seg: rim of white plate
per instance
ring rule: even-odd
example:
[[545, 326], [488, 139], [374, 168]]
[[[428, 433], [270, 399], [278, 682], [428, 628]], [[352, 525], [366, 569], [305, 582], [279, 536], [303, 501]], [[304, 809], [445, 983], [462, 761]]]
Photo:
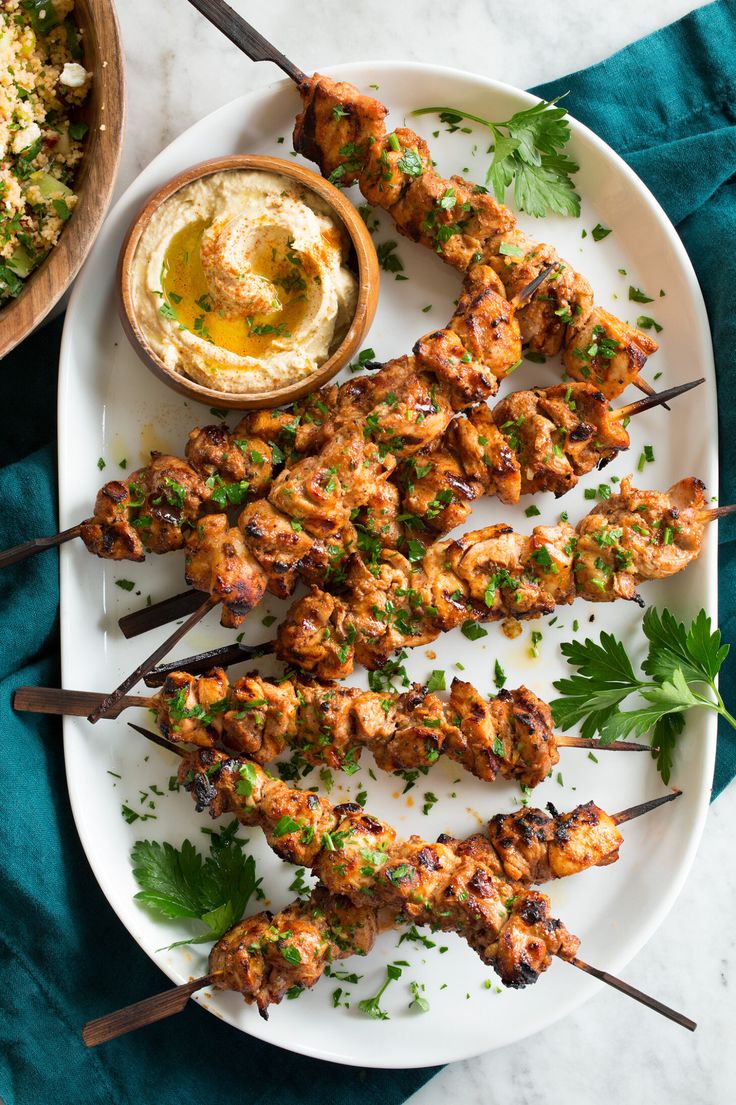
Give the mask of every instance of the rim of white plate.
[[[182, 132], [140, 172], [111, 209], [74, 286], [68, 306], [60, 353], [58, 408], [59, 425], [63, 427], [73, 362], [70, 322], [83, 295], [85, 272], [98, 251], [105, 246], [106, 229], [139, 189], [142, 176], [154, 171], [159, 162], [196, 127], [231, 110], [233, 105], [289, 85], [285, 77], [253, 90], [221, 106]], [[614, 164], [663, 228], [679, 260], [713, 361], [710, 329], [704, 300], [692, 263], [672, 223], [651, 192], [624, 160], [590, 129], [570, 115], [571, 130], [578, 140], [588, 143], [597, 153]], [[693, 825], [685, 853], [674, 878], [646, 923], [636, 927], [605, 968], [619, 973], [645, 945], [670, 912], [690, 872], [703, 833], [711, 789], [702, 789], [693, 813]], [[370, 68], [374, 74], [404, 72], [442, 73], [471, 86], [517, 98], [520, 107], [538, 102], [537, 97], [512, 85], [455, 68], [412, 61], [357, 61], [318, 68], [319, 73], [349, 79], [358, 67]], [[418, 1068], [464, 1060], [494, 1049], [472, 1047], [428, 1060], [381, 1063], [376, 1056], [364, 1055], [355, 1063], [340, 1054], [294, 1042], [295, 1047], [273, 1040], [259, 1023], [249, 1031], [195, 993], [194, 1000], [243, 1032], [289, 1051], [346, 1065], [390, 1069]], [[64, 745], [67, 783], [72, 811], [84, 851], [100, 887], [125, 928], [127, 924], [105, 891], [106, 878], [80, 831], [78, 813], [83, 797], [70, 772], [71, 749], [76, 737], [65, 724]], [[549, 1015], [541, 1015], [530, 1029], [517, 1037], [517, 1043], [561, 1020], [600, 991], [600, 984], [588, 976], [582, 977], [576, 993], [558, 1004]], [[708, 552], [707, 608], [716, 622], [718, 593], [717, 560], [717, 523], [713, 523]], [[707, 718], [704, 760], [706, 775], [712, 786], [716, 747], [717, 720], [715, 716]], [[64, 627], [64, 578], [71, 565], [62, 547], [60, 561], [60, 608], [62, 663], [69, 644]], [[189, 978], [145, 949], [146, 953], [175, 984], [186, 982]], [[65, 516], [65, 488], [59, 484], [60, 525]], [[717, 414], [715, 390], [710, 400], [713, 415]], [[58, 439], [60, 455], [65, 445], [61, 432]], [[714, 464], [718, 475], [717, 440]], [[717, 428], [717, 417], [710, 423]]]

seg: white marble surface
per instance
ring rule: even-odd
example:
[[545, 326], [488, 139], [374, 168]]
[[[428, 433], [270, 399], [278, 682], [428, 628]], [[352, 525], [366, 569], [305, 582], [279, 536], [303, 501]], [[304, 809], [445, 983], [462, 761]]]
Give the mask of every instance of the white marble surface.
[[[604, 992], [575, 1015], [525, 1043], [447, 1068], [412, 1099], [412, 1105], [440, 1105], [449, 1098], [471, 1105], [538, 1105], [568, 1105], [590, 1097], [606, 1105], [725, 1105], [736, 1098], [736, 1013], [729, 989], [736, 965], [736, 938], [731, 844], [736, 834], [736, 784], [712, 808], [696, 867], [666, 923], [625, 972], [629, 980], [692, 1016], [700, 1025], [694, 1037], [613, 992]], [[625, 44], [674, 20], [696, 6], [692, 0], [619, 0], [606, 6], [575, 0], [562, 4], [531, 0], [512, 7], [484, 0], [449, 3], [445, 0], [320, 0], [271, 0], [266, 6], [230, 1], [306, 71], [336, 62], [370, 58], [405, 58], [465, 68], [525, 87], [598, 61]], [[244, 91], [264, 85], [279, 75], [271, 65], [250, 63], [181, 0], [118, 0], [128, 65], [129, 107], [127, 138], [118, 193], [157, 152], [193, 121]]]

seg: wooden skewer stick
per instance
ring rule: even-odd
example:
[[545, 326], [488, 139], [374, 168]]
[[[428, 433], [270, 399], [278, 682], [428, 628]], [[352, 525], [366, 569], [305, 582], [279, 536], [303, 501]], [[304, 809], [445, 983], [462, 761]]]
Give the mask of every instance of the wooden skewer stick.
[[181, 625], [151, 654], [126, 677], [116, 689], [104, 698], [88, 716], [90, 723], [95, 724], [100, 718], [108, 716], [116, 709], [120, 701], [131, 687], [145, 676], [205, 615], [218, 601], [209, 595], [195, 612]]
[[565, 961], [651, 1009], [692, 1032], [697, 1028], [697, 1024], [689, 1018], [613, 975], [593, 966], [577, 958]]
[[[24, 686], [17, 689], [13, 698], [13, 706], [16, 711], [69, 716], [74, 717], [87, 717], [93, 708], [102, 703], [106, 697], [104, 693], [29, 686]], [[123, 695], [117, 702], [114, 708], [104, 716], [115, 719], [125, 710], [132, 707], [148, 708], [151, 700], [147, 697]]]
[[58, 546], [79, 536], [81, 525], [77, 525], [51, 536], [32, 539], [0, 553], [0, 569], [4, 568], [24, 560], [46, 549]]
[[302, 71], [222, 0], [190, 0], [191, 4], [231, 41], [253, 61], [273, 61], [298, 87], [307, 80], [306, 74]]
[[731, 505], [721, 506], [710, 508], [702, 512], [699, 516], [701, 520], [709, 522], [736, 512], [736, 503]]
[[519, 291], [510, 301], [512, 307], [516, 310], [525, 305], [557, 266], [554, 264], [549, 264], [541, 269], [537, 276]]
[[611, 816], [617, 825], [637, 818], [655, 809], [680, 797], [683, 792], [677, 788], [673, 788], [671, 792], [664, 796], [630, 807]]
[[617, 421], [633, 417], [650, 409], [661, 405], [665, 405], [668, 400], [675, 398], [689, 391], [703, 383], [705, 378], [699, 379], [658, 392], [651, 392], [646, 398], [637, 400], [618, 409], [612, 413], [612, 420]]
[[650, 745], [623, 740], [613, 741], [603, 745], [599, 740], [593, 739], [561, 735], [555, 737], [555, 742], [558, 747], [564, 747], [597, 750], [602, 752], [609, 751], [642, 751], [651, 753], [652, 749]]
[[[102, 693], [43, 687], [23, 686], [16, 690], [13, 700], [13, 708], [20, 712], [27, 712], [75, 717], [87, 717], [92, 709], [104, 701], [106, 696]], [[555, 741], [558, 747], [593, 749], [603, 752], [610, 751], [635, 751], [652, 752], [651, 745], [619, 740], [602, 745], [598, 740], [568, 736], [558, 736]], [[127, 708], [155, 709], [155, 697], [123, 695], [105, 717], [116, 718]], [[185, 671], [189, 669], [174, 662], [169, 667], [171, 671]], [[145, 735], [154, 735], [147, 730], [137, 729]], [[159, 685], [165, 680], [162, 675]]]
[[93, 1047], [145, 1026], [183, 1011], [193, 993], [213, 983], [219, 974], [210, 974], [180, 985], [174, 988], [142, 1000], [117, 1011], [86, 1023], [82, 1030], [82, 1039], [87, 1047]]
[[185, 617], [197, 610], [201, 603], [202, 592], [195, 589], [190, 589], [140, 609], [120, 618], [118, 624], [125, 638], [129, 639], [165, 624], [170, 621]]
[[156, 667], [144, 677], [145, 685], [152, 688], [161, 686], [170, 672], [183, 671], [193, 675], [202, 674], [217, 666], [226, 668], [252, 659], [274, 654], [277, 642], [273, 640], [252, 647], [238, 643], [215, 648], [178, 661], [173, 661]]

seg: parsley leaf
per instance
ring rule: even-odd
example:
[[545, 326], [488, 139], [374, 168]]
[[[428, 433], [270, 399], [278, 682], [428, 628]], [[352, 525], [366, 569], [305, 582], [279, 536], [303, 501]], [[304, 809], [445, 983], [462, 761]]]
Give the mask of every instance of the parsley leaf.
[[[556, 681], [554, 687], [562, 696], [551, 703], [555, 723], [562, 728], [581, 723], [582, 736], [592, 738], [599, 733], [602, 745], [631, 736], [640, 737], [649, 732], [659, 771], [665, 783], [669, 782], [677, 739], [685, 727], [683, 714], [695, 707], [704, 707], [718, 713], [736, 730], [736, 720], [726, 708], [714, 681], [729, 651], [729, 646], [721, 643], [721, 631], [712, 629], [711, 620], [702, 609], [688, 628], [668, 610], [649, 608], [644, 615], [642, 627], [649, 646], [642, 668], [645, 679], [636, 674], [623, 644], [609, 633], [601, 633], [598, 644], [589, 639], [564, 643], [560, 649], [570, 665], [578, 670], [575, 675]], [[633, 709], [622, 711], [621, 704], [634, 693], [644, 702]]]
[[579, 168], [576, 162], [563, 151], [571, 136], [565, 109], [552, 102], [541, 101], [530, 108], [518, 112], [505, 122], [495, 122], [455, 108], [427, 107], [414, 110], [412, 115], [439, 114], [443, 121], [455, 124], [465, 118], [490, 130], [493, 157], [485, 178], [498, 200], [503, 201], [507, 189], [513, 184], [515, 204], [519, 209], [537, 217], [545, 216], [548, 211], [564, 215], [580, 216], [580, 199], [571, 177]]
[[143, 840], [136, 842], [131, 851], [133, 874], [141, 889], [134, 897], [167, 919], [190, 918], [202, 921], [207, 931], [169, 946], [216, 941], [242, 917], [253, 893], [258, 891], [261, 880], [257, 878], [254, 858], [243, 853], [244, 841], [236, 838], [239, 822], [235, 821], [220, 832], [210, 834], [210, 854], [205, 857], [186, 839], [179, 849], [169, 843]]

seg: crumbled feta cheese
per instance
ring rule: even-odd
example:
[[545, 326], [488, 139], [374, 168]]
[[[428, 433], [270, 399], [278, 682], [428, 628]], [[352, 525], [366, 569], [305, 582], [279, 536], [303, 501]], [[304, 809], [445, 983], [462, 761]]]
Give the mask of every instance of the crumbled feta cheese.
[[41, 137], [41, 130], [39, 126], [36, 122], [32, 122], [28, 125], [15, 133], [12, 144], [13, 152], [19, 153], [33, 144]]
[[59, 78], [59, 83], [71, 88], [78, 88], [82, 87], [87, 79], [88, 75], [86, 71], [82, 65], [76, 62], [65, 63]]

